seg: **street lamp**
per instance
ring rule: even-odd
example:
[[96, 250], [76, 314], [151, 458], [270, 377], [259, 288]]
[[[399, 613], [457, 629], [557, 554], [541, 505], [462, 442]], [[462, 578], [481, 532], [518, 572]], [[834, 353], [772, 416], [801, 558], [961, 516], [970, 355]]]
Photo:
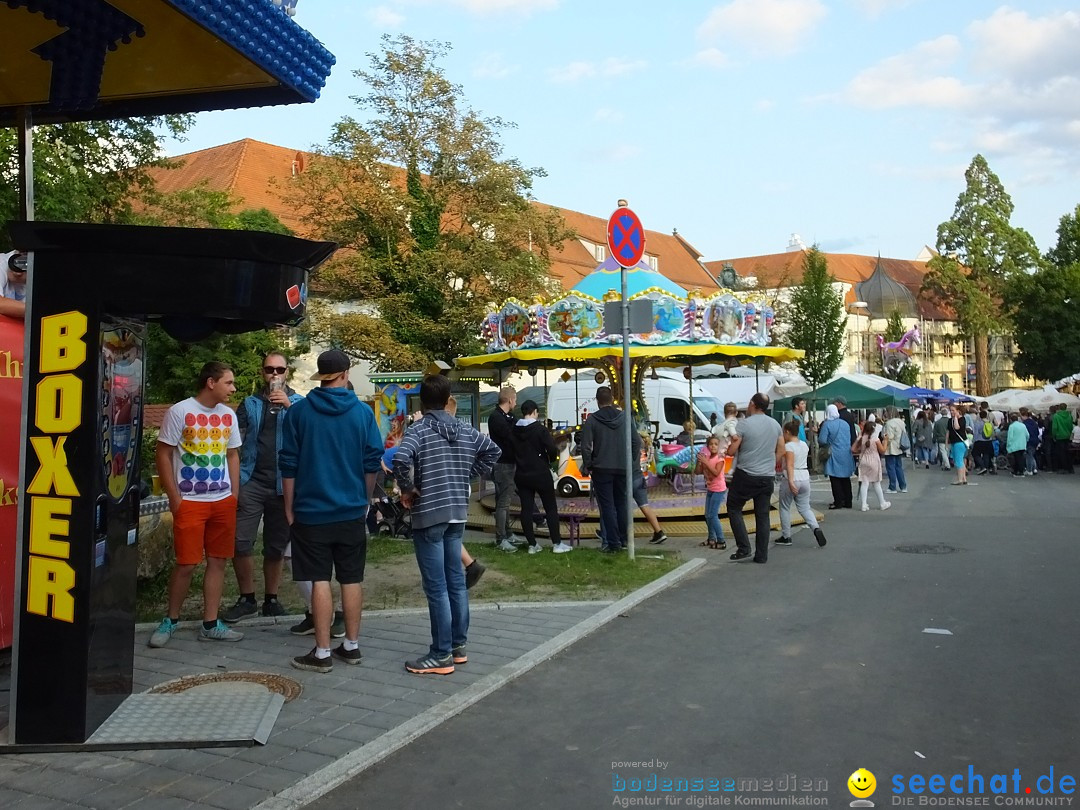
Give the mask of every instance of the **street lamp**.
[[863, 364], [863, 347], [862, 332], [858, 318], [863, 314], [867, 319], [867, 332], [869, 328], [869, 307], [867, 302], [863, 301], [854, 301], [849, 306], [856, 318], [856, 333], [857, 341], [856, 364], [856, 371], [864, 374], [866, 370]]

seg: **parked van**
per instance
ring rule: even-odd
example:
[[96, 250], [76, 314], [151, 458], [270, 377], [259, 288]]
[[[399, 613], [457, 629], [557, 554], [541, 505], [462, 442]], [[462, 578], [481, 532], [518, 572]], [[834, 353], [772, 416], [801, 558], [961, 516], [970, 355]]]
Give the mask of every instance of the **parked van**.
[[[643, 393], [650, 421], [658, 424], [658, 437], [664, 441], [672, 441], [683, 429], [683, 423], [689, 420], [692, 412], [695, 425], [695, 444], [699, 441], [703, 444], [710, 431], [710, 414], [716, 413], [719, 420], [723, 419], [723, 405], [697, 384], [692, 385], [678, 372], [656, 369], [657, 379], [646, 378], [643, 382]], [[559, 380], [550, 386], [547, 401], [546, 417], [554, 422], [556, 427], [573, 427], [582, 423], [583, 414], [593, 414], [597, 409], [595, 393], [598, 386], [594, 379], [595, 372], [579, 372], [577, 376], [577, 394], [575, 398], [575, 382], [573, 378], [566, 381]], [[691, 390], [693, 394], [693, 409], [690, 402]]]

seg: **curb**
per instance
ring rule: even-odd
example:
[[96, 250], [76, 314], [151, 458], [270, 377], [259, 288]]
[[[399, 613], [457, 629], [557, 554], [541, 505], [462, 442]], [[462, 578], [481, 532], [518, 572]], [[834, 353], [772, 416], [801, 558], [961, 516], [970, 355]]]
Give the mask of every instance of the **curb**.
[[524, 674], [631, 609], [704, 566], [707, 561], [702, 558], [693, 558], [674, 570], [614, 603], [470, 686], [341, 758], [256, 806], [252, 810], [297, 810], [321, 797], [463, 711], [506, 684]]

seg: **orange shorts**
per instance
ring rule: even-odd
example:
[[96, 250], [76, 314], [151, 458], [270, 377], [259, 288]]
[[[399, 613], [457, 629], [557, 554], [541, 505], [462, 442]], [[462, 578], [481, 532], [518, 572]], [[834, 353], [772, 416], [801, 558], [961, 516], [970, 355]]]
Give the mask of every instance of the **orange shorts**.
[[211, 502], [183, 500], [178, 511], [174, 516], [174, 548], [177, 565], [196, 565], [203, 561], [204, 556], [228, 559], [234, 558], [237, 497], [231, 496]]

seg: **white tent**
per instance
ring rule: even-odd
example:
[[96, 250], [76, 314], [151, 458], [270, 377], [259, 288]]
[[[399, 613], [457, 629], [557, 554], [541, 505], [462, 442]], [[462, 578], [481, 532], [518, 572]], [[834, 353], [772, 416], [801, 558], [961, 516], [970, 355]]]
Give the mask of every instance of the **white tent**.
[[1035, 391], [1019, 389], [1007, 389], [986, 397], [985, 401], [989, 404], [992, 409], [1004, 412], [1014, 411], [1022, 407], [1026, 406], [1026, 401], [1032, 394], [1041, 393]]

